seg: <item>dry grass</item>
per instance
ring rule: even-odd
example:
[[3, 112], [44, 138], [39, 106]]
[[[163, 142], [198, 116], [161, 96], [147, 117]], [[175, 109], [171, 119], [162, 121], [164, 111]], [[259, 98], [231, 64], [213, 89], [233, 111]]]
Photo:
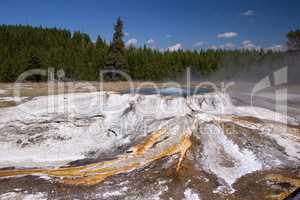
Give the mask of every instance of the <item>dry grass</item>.
[[[80, 92], [87, 92], [102, 91], [100, 90], [107, 91], [120, 92], [129, 90], [131, 88], [138, 88], [173, 87], [186, 87], [186, 83], [166, 82], [133, 82], [119, 81], [117, 82], [105, 82], [101, 85], [100, 82], [59, 82], [51, 83], [43, 82], [39, 83], [35, 82], [26, 82], [19, 85], [19, 86], [13, 83], [0, 83], [0, 90], [4, 90], [4, 93], [0, 93], [0, 97], [3, 96], [14, 96], [15, 91], [20, 87], [20, 96], [32, 97], [35, 96], [43, 96], [51, 94], [73, 93]], [[53, 88], [53, 92], [49, 92], [49, 89]], [[199, 83], [193, 83], [192, 86]]]
[[[82, 92], [90, 92], [103, 90], [104, 91], [110, 91], [119, 92], [128, 90], [133, 87], [134, 88], [157, 87], [161, 87], [176, 86], [175, 84], [171, 85], [170, 83], [162, 82], [131, 82], [133, 83], [127, 82], [123, 82], [104, 82], [101, 86], [100, 82], [60, 82], [50, 83], [44, 82], [38, 83], [28, 82], [20, 84], [20, 96], [43, 96], [51, 94], [71, 93]], [[14, 96], [14, 92], [19, 87], [13, 83], [0, 83], [0, 90], [4, 90], [6, 92], [0, 95], [1, 96]], [[49, 89], [54, 88], [54, 93], [49, 93]], [[185, 84], [177, 84], [177, 86], [185, 86]]]
[[0, 101], [0, 108], [8, 107], [15, 106], [16, 106], [16, 103], [13, 101]]

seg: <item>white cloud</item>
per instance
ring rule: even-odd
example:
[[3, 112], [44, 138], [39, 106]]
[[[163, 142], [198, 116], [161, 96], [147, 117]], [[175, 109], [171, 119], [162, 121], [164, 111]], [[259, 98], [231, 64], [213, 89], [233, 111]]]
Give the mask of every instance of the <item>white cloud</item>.
[[203, 41], [199, 41], [200, 42], [196, 42], [194, 45], [193, 43], [193, 47], [197, 48], [198, 47], [202, 47], [207, 44], [207, 43]]
[[174, 45], [167, 48], [167, 50], [172, 51], [170, 52], [174, 51], [177, 51], [181, 49], [183, 49], [183, 45], [180, 43], [178, 43]]
[[255, 14], [256, 13], [252, 10], [248, 10], [244, 12], [241, 14], [244, 16], [251, 16]]
[[271, 50], [277, 52], [282, 51], [286, 51], [287, 50], [287, 46], [282, 44], [275, 44], [267, 48], [264, 49], [267, 50]]
[[165, 37], [167, 38], [171, 38], [173, 36], [169, 34], [166, 34]]
[[236, 47], [235, 44], [231, 43], [227, 43], [224, 45], [224, 49], [234, 49]]
[[242, 42], [243, 45], [251, 44], [253, 42], [250, 40], [245, 40], [243, 41]]
[[136, 46], [138, 41], [136, 40], [138, 39], [133, 38], [131, 39], [130, 39], [126, 42], [126, 46]]
[[239, 33], [233, 32], [223, 32], [225, 33], [221, 33], [217, 35], [217, 38], [233, 38], [239, 35], [237, 34]]
[[242, 41], [241, 45], [237, 45], [231, 42], [219, 45], [211, 45], [207, 47], [207, 49], [216, 50], [236, 50], [240, 49], [249, 50], [258, 50], [262, 47], [256, 45], [252, 43], [253, 42], [249, 40], [246, 40]]
[[259, 50], [260, 48], [261, 47], [254, 44], [250, 43], [248, 44], [246, 44], [242, 46], [242, 49], [247, 50]]
[[127, 32], [124, 32], [124, 33], [125, 36], [129, 36], [131, 34]]
[[218, 48], [218, 46], [214, 45], [212, 45], [208, 47], [208, 49], [215, 50], [219, 49]]
[[245, 40], [241, 42], [243, 43], [242, 44], [241, 49], [248, 50], [258, 50], [262, 47], [256, 45], [250, 40]]
[[218, 49], [223, 50], [233, 50], [237, 48], [235, 44], [233, 43], [225, 43], [227, 44], [217, 45], [211, 45], [207, 47], [207, 49], [216, 50], [220, 50]]
[[221, 49], [232, 50], [236, 48], [236, 45], [232, 43], [227, 43], [222, 45], [216, 46], [214, 47], [217, 49]]
[[152, 49], [156, 49], [155, 40], [151, 38], [147, 40], [146, 43], [147, 47]]
[[154, 41], [151, 37], [150, 39], [148, 39], [146, 43], [149, 45], [154, 44], [155, 43], [155, 39]]

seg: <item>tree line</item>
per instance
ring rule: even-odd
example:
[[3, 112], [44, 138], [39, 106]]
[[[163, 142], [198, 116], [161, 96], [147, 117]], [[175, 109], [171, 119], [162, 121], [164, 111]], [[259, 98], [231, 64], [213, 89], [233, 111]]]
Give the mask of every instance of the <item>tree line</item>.
[[[238, 62], [242, 60], [245, 66], [245, 59], [249, 66], [261, 59], [280, 54], [275, 52], [259, 50], [249, 51], [251, 50], [205, 50], [193, 51], [189, 50], [169, 51], [161, 51], [149, 48], [146, 46], [138, 48], [132, 47], [125, 47], [123, 40], [123, 22], [119, 17], [114, 28], [113, 42], [107, 43], [99, 35], [94, 43], [88, 34], [78, 31], [74, 32], [64, 29], [38, 27], [34, 27], [27, 25], [0, 25], [0, 81], [15, 81], [20, 74], [30, 69], [47, 69], [52, 66], [55, 70], [64, 69], [67, 80], [99, 80], [99, 71], [103, 69], [117, 69], [127, 72], [135, 80], [155, 80], [178, 79], [184, 74], [186, 67], [190, 67], [193, 73], [202, 76], [208, 75], [221, 68], [227, 67], [223, 60], [234, 60], [234, 67], [243, 67]], [[289, 33], [288, 37], [293, 50], [297, 49], [297, 45], [299, 45], [299, 30], [295, 33]], [[117, 80], [121, 78], [113, 75], [105, 77], [108, 80]], [[39, 77], [31, 77], [34, 81], [41, 80]]]

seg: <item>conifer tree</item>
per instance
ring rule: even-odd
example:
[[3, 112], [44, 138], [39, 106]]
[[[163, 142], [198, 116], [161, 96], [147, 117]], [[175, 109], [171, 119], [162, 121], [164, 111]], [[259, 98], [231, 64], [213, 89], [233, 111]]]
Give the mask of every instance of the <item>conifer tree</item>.
[[100, 49], [104, 47], [106, 45], [105, 42], [105, 40], [104, 42], [100, 35], [98, 35], [96, 41], [95, 45], [96, 49]]
[[125, 46], [123, 40], [124, 35], [123, 30], [123, 23], [120, 17], [119, 16], [114, 27], [114, 31], [113, 38], [112, 42], [108, 51], [108, 54], [106, 60], [105, 67], [109, 69], [126, 70], [127, 66], [127, 60], [125, 56]]
[[298, 29], [294, 31], [290, 31], [287, 35], [288, 41], [287, 43], [289, 52], [290, 51], [300, 51], [300, 29]]
[[[108, 68], [113, 69], [126, 70], [134, 80], [160, 80], [177, 79], [183, 75], [186, 67], [191, 65], [192, 75], [209, 75], [218, 70], [226, 70], [227, 76], [232, 76], [242, 68], [248, 69], [252, 66], [256, 66], [265, 59], [274, 60], [275, 64], [282, 53], [280, 52], [249, 50], [224, 50], [174, 51], [161, 51], [144, 46], [144, 48], [133, 47], [125, 48], [123, 40], [123, 23], [119, 17], [115, 26], [115, 30], [111, 44], [109, 45], [99, 36], [94, 44], [91, 40], [88, 34], [77, 31], [72, 33], [71, 31], [62, 29], [37, 27], [18, 25], [0, 25], [0, 81], [15, 81], [20, 74], [30, 69], [46, 69], [50, 67], [57, 70], [62, 68], [65, 72], [67, 79], [72, 80], [98, 80], [98, 73], [100, 69]], [[290, 52], [299, 50], [299, 30], [295, 30], [288, 33], [289, 47]], [[29, 80], [39, 81], [43, 77], [33, 76]]]
[[[28, 63], [27, 70], [32, 69], [41, 69], [42, 67], [41, 62], [39, 58], [40, 57], [38, 57], [34, 55], [30, 55], [30, 57], [28, 61]], [[36, 81], [41, 81], [42, 79], [43, 78], [39, 75], [33, 75], [30, 77], [28, 77], [28, 79]]]

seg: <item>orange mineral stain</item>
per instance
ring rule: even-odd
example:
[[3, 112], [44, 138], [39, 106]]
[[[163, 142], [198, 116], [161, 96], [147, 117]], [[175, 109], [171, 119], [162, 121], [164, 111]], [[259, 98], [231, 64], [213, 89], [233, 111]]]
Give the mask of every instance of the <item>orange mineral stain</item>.
[[[188, 132], [181, 135], [179, 140], [175, 139], [165, 142], [164, 139], [168, 131], [162, 128], [161, 130], [154, 132], [142, 142], [133, 147], [131, 153], [126, 153], [119, 156], [113, 160], [90, 164], [77, 167], [64, 167], [60, 168], [36, 169], [5, 170], [0, 171], [0, 177], [5, 178], [30, 175], [46, 175], [58, 182], [70, 185], [87, 185], [85, 186], [94, 185], [102, 182], [107, 178], [111, 176], [123, 173], [127, 173], [133, 170], [144, 167], [156, 160], [179, 153], [180, 157], [177, 167], [177, 171], [179, 171], [182, 162], [187, 151], [191, 146], [190, 134]], [[174, 138], [179, 136], [173, 136]]]

